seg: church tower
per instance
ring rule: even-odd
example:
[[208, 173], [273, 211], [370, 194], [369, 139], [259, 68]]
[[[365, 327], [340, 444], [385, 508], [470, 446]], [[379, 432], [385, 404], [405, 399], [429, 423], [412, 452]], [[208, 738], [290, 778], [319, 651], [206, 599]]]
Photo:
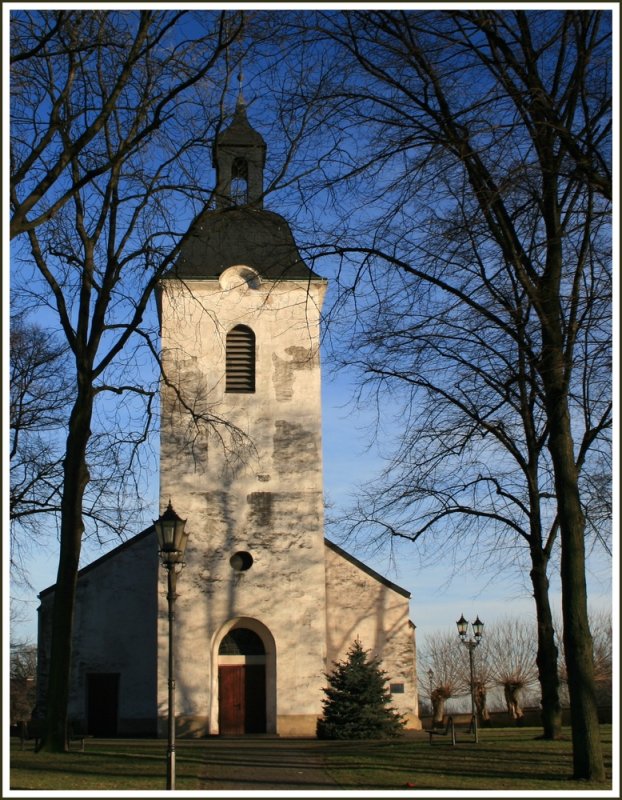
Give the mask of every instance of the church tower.
[[[181, 734], [266, 732], [284, 735], [313, 735], [326, 671], [326, 591], [323, 513], [319, 324], [326, 283], [303, 262], [286, 219], [263, 208], [265, 141], [250, 125], [244, 103], [239, 101], [231, 124], [218, 135], [213, 151], [216, 182], [214, 203], [201, 214], [195, 233], [182, 250], [174, 270], [162, 282], [160, 294], [162, 356], [165, 373], [161, 395], [161, 510], [170, 500], [190, 532], [184, 569], [178, 582], [175, 626], [178, 729]], [[167, 690], [167, 637], [166, 579], [161, 571], [158, 596], [158, 716], [165, 717]]]
[[[266, 143], [249, 122], [244, 104], [240, 99], [230, 125], [217, 136], [213, 150], [217, 181], [213, 200], [200, 215], [171, 272], [163, 278], [158, 291], [161, 333], [160, 511], [171, 502], [189, 532], [184, 569], [178, 580], [174, 622], [177, 735], [268, 733], [286, 736], [314, 736], [322, 704], [325, 675], [357, 639], [380, 661], [388, 677], [392, 703], [412, 729], [422, 727], [418, 715], [415, 629], [409, 613], [410, 592], [396, 585], [324, 537], [320, 375], [320, 316], [327, 285], [302, 259], [285, 218], [263, 207]], [[159, 567], [155, 529], [152, 525], [80, 570], [78, 578], [69, 715], [90, 733], [101, 736], [165, 735], [168, 710], [168, 616], [166, 571]], [[38, 670], [40, 703], [44, 703], [55, 585], [40, 593]]]

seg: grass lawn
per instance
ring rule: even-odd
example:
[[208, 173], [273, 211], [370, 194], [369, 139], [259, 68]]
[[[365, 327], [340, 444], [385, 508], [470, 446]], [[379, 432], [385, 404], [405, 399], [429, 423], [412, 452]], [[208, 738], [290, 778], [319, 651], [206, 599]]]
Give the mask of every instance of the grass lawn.
[[612, 743], [611, 726], [600, 726], [608, 780], [602, 784], [572, 781], [572, 749], [569, 729], [564, 731], [565, 738], [557, 742], [536, 740], [541, 731], [537, 728], [484, 729], [479, 731], [479, 744], [467, 733], [457, 732], [457, 744], [454, 748], [449, 737], [436, 737], [431, 746], [428, 739], [414, 741], [406, 739], [367, 743], [362, 747], [350, 743], [347, 749], [328, 752], [326, 763], [327, 770], [342, 789], [390, 789], [411, 788], [415, 790], [443, 789], [450, 790], [562, 790], [611, 789], [611, 764]]
[[[480, 741], [476, 745], [468, 734], [458, 731], [456, 748], [444, 737], [437, 737], [431, 746], [425, 734], [386, 741], [324, 742], [313, 740], [262, 739], [256, 744], [247, 740], [177, 740], [176, 790], [194, 791], [207, 788], [202, 782], [208, 764], [219, 768], [222, 778], [245, 789], [263, 788], [253, 784], [259, 764], [267, 758], [274, 765], [272, 784], [292, 789], [288, 782], [288, 752], [295, 752], [295, 758], [314, 762], [325, 775], [327, 784], [337, 790], [512, 790], [517, 791], [611, 789], [612, 726], [601, 726], [608, 782], [600, 784], [572, 782], [572, 752], [569, 729], [564, 740], [555, 742], [538, 741], [538, 728], [480, 729]], [[34, 753], [32, 741], [22, 751], [17, 740], [11, 741], [11, 790], [165, 790], [165, 740], [93, 739], [86, 742], [85, 752], [73, 751], [67, 754]]]
[[[11, 789], [55, 790], [60, 789], [89, 790], [166, 790], [166, 740], [113, 739], [86, 740], [85, 753], [74, 750], [66, 754], [34, 753], [33, 742], [27, 742], [22, 752], [17, 740], [11, 742]], [[176, 790], [195, 790], [199, 788], [199, 775], [205, 764], [205, 746], [201, 747], [200, 740], [177, 742], [176, 759]]]

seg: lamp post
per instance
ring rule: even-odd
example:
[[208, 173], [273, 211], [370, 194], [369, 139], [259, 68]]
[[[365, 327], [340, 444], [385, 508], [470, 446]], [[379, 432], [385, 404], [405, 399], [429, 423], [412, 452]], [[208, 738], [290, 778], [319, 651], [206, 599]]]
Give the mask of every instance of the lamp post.
[[434, 671], [430, 667], [427, 673], [429, 681], [429, 696], [431, 707], [432, 720], [434, 720], [434, 706], [432, 697], [433, 693], [433, 685]]
[[474, 658], [473, 654], [476, 647], [480, 644], [482, 637], [484, 624], [477, 615], [475, 622], [472, 622], [473, 638], [467, 638], [469, 622], [461, 614], [461, 618], [456, 622], [461, 642], [467, 647], [469, 652], [470, 675], [472, 724], [476, 743], [478, 742], [478, 734], [477, 717], [475, 705], [474, 666]]
[[176, 596], [176, 585], [177, 575], [183, 568], [185, 564], [183, 560], [188, 534], [185, 530], [186, 520], [182, 520], [175, 512], [169, 499], [167, 510], [154, 522], [158, 541], [159, 553], [163, 568], [167, 571], [168, 637], [169, 650], [168, 655], [168, 738], [167, 761], [167, 782], [166, 789], [175, 790], [175, 690], [174, 667], [174, 607]]

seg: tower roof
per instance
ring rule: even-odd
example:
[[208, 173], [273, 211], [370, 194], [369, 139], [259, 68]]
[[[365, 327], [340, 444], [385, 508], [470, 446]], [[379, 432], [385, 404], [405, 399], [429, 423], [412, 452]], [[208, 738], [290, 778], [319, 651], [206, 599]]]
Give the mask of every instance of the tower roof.
[[206, 209], [200, 217], [194, 235], [190, 236], [182, 248], [175, 266], [170, 273], [171, 277], [185, 278], [216, 279], [230, 266], [243, 265], [254, 268], [262, 278], [270, 280], [307, 280], [320, 278], [303, 261], [287, 221], [280, 214], [248, 206], [214, 210]]
[[[216, 279], [231, 266], [245, 266], [253, 268], [262, 278], [270, 280], [305, 280], [319, 278], [303, 261], [287, 221], [280, 215], [263, 209], [263, 170], [267, 148], [264, 139], [249, 123], [246, 112], [246, 105], [240, 92], [232, 124], [217, 136], [214, 148], [214, 165], [216, 169], [215, 208], [207, 207], [200, 215], [194, 230], [182, 247], [177, 261], [169, 276], [187, 279]], [[237, 179], [242, 181], [244, 191], [240, 194], [232, 188]]]
[[247, 147], [260, 148], [262, 152], [262, 162], [264, 162], [267, 147], [265, 141], [259, 132], [252, 127], [248, 119], [246, 111], [246, 104], [241, 95], [237, 102], [233, 119], [230, 125], [224, 130], [219, 133], [215, 141], [213, 156], [213, 166], [216, 167], [218, 158], [218, 149], [221, 147]]

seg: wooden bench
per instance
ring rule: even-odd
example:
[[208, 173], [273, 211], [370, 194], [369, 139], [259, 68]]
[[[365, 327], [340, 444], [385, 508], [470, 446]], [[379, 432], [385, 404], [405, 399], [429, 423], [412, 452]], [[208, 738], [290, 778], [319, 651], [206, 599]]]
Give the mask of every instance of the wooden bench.
[[454, 721], [452, 716], [449, 716], [445, 723], [435, 724], [430, 728], [425, 730], [429, 737], [429, 742], [432, 744], [434, 736], [446, 736], [451, 735], [452, 745], [456, 744]]
[[[45, 720], [40, 720], [31, 720], [25, 724], [25, 738], [30, 739], [34, 739], [36, 751], [39, 747], [45, 731]], [[79, 742], [81, 752], [85, 751], [85, 739], [91, 736], [82, 730], [82, 726], [79, 723], [71, 722], [68, 725], [68, 737], [69, 743], [74, 742]], [[23, 750], [24, 742], [24, 738], [21, 738], [21, 747]]]

